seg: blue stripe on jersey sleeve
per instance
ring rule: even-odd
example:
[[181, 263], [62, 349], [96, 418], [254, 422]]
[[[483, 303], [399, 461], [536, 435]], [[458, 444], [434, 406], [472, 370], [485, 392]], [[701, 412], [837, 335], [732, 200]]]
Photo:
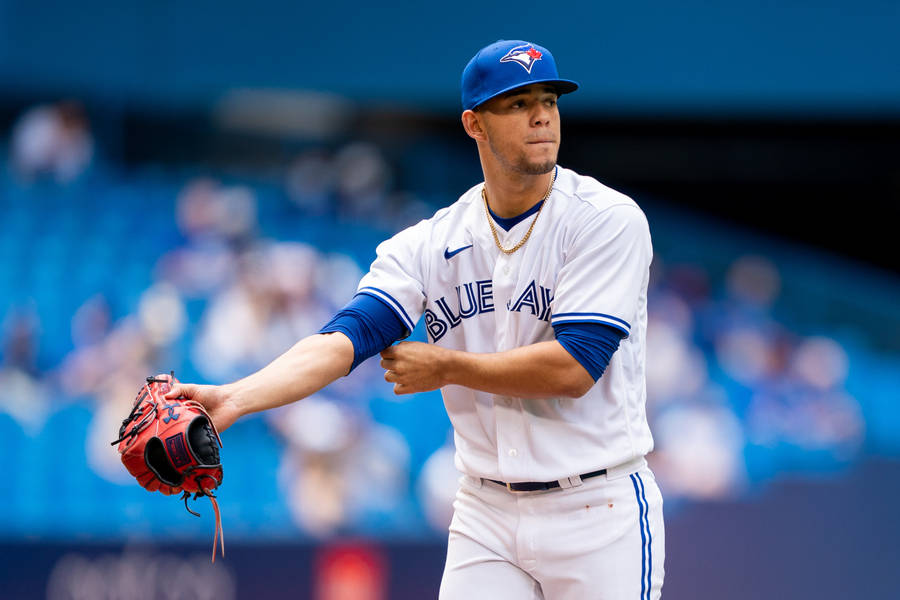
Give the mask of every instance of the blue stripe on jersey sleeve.
[[610, 315], [602, 313], [580, 312], [572, 312], [568, 313], [558, 313], [552, 315], [553, 319], [560, 318], [565, 318], [571, 320], [577, 317], [594, 318], [602, 318], [611, 320], [623, 324], [625, 327], [630, 329], [630, 324], [626, 321], [620, 318]]
[[564, 322], [553, 325], [557, 340], [588, 372], [595, 382], [600, 378], [619, 345], [623, 335], [622, 330], [606, 324], [587, 322]]
[[349, 371], [354, 369], [365, 360], [385, 349], [395, 341], [407, 337], [411, 332], [395, 310], [382, 299], [370, 294], [358, 293], [318, 333], [342, 332], [352, 341], [354, 349], [354, 360]]
[[601, 313], [579, 312], [572, 312], [568, 313], [557, 313], [551, 315], [551, 323], [553, 326], [562, 323], [592, 322], [607, 325], [621, 331], [624, 337], [630, 336], [630, 324], [626, 321], [620, 318]]

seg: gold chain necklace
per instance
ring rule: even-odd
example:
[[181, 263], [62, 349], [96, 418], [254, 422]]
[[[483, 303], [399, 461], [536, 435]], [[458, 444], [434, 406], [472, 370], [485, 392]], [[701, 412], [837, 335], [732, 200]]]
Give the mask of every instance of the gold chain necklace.
[[519, 242], [509, 249], [505, 248], [501, 245], [499, 237], [489, 210], [488, 203], [484, 185], [482, 188], [481, 193], [484, 203], [486, 216], [496, 245], [499, 250], [507, 255], [511, 255], [523, 246], [529, 238], [535, 226], [537, 220], [552, 191], [556, 177], [556, 169], [555, 169], [549, 186], [541, 201], [541, 205], [528, 230]]

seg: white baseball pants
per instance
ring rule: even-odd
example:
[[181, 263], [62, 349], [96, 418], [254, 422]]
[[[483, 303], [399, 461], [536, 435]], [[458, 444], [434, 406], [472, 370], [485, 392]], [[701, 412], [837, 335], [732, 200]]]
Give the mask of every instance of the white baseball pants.
[[664, 542], [663, 501], [654, 476], [643, 460], [621, 469], [610, 469], [608, 474], [586, 479], [577, 487], [534, 492], [512, 492], [490, 481], [462, 476], [454, 505], [455, 512], [449, 530], [448, 551], [439, 600], [656, 600], [660, 598], [664, 575]]

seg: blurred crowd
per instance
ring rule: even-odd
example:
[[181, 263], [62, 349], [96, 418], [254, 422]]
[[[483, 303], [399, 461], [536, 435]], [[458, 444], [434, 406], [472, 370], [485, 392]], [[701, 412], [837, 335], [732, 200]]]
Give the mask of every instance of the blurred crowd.
[[[323, 325], [352, 295], [367, 265], [362, 259], [378, 239], [427, 215], [429, 208], [410, 190], [396, 190], [390, 162], [375, 144], [353, 141], [337, 148], [311, 148], [292, 160], [274, 186], [209, 174], [162, 173], [164, 202], [146, 217], [128, 199], [142, 196], [142, 181], [109, 164], [98, 170], [90, 124], [82, 107], [69, 102], [28, 109], [12, 129], [0, 198], [12, 198], [6, 191], [29, 190], [66, 204], [70, 192], [89, 178], [92, 190], [110, 188], [115, 199], [99, 209], [122, 214], [121, 221], [74, 215], [79, 238], [101, 244], [114, 233], [101, 224], [133, 223], [135, 236], [119, 243], [156, 244], [126, 265], [115, 260], [120, 248], [111, 248], [110, 267], [95, 289], [56, 287], [57, 294], [70, 294], [74, 309], [61, 317], [42, 312], [42, 302], [28, 300], [33, 271], [53, 270], [66, 253], [44, 253], [40, 236], [26, 257], [28, 272], [10, 270], [0, 284], [20, 287], [1, 307], [0, 407], [34, 443], [51, 443], [39, 436], [49, 416], [72, 403], [88, 407], [92, 416], [83, 437], [83, 453], [92, 475], [117, 485], [133, 485], [109, 443], [145, 375], [172, 368], [180, 378], [220, 384], [247, 375]], [[823, 322], [820, 333], [801, 332], [776, 314], [787, 274], [780, 271], [775, 257], [753, 254], [736, 255], [722, 274], [699, 262], [667, 262], [666, 248], [657, 246], [650, 285], [647, 374], [648, 409], [657, 447], [650, 460], [668, 500], [711, 500], [736, 497], [782, 473], [847, 465], [860, 457], [867, 436], [861, 401], [846, 389], [854, 358]], [[296, 529], [314, 537], [374, 530], [386, 534], [446, 530], [457, 479], [448, 421], [439, 415], [438, 398], [397, 399], [373, 359], [318, 395], [257, 417], [275, 442], [276, 456], [266, 455], [267, 444], [246, 443], [231, 459], [250, 465], [277, 460], [276, 490]], [[40, 342], [65, 337], [58, 354], [38, 361]], [[34, 214], [45, 229], [65, 226], [58, 216]], [[67, 323], [67, 329], [45, 330], [47, 322]], [[120, 272], [144, 273], [133, 280], [119, 279]], [[18, 206], [18, 211], [41, 211], [40, 206]], [[650, 216], [651, 229], [667, 227]], [[361, 233], [368, 250], [357, 251]], [[447, 190], [448, 202], [462, 190]], [[50, 490], [18, 490], [22, 495]]]
[[723, 282], [713, 282], [699, 265], [666, 265], [659, 259], [653, 268], [648, 329], [648, 407], [657, 448], [650, 458], [668, 496], [707, 499], [739, 496], [751, 481], [767, 479], [791, 469], [791, 454], [825, 452], [824, 467], [854, 460], [863, 446], [865, 426], [858, 401], [845, 390], [849, 357], [839, 343], [826, 336], [804, 336], [774, 319], [773, 310], [781, 288], [781, 275], [772, 260], [759, 256], [742, 256], [730, 264]]

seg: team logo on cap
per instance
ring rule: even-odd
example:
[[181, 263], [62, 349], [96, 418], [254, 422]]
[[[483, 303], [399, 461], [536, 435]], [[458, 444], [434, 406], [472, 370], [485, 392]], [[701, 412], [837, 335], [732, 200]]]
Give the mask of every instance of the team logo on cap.
[[542, 53], [530, 45], [523, 45], [512, 48], [499, 62], [513, 62], [520, 65], [530, 74], [534, 63], [541, 59]]

